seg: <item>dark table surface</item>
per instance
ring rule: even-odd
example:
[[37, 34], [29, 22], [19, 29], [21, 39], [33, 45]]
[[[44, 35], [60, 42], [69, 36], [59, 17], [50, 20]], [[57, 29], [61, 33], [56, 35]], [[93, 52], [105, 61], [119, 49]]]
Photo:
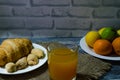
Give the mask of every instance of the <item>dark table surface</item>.
[[[4, 75], [0, 74], [0, 80], [49, 80], [48, 70], [47, 61], [46, 63], [37, 69], [34, 70], [26, 73], [15, 75]], [[112, 64], [112, 66], [111, 70], [101, 77], [99, 80], [120, 80], [120, 61], [106, 61]], [[52, 42], [50, 41], [54, 42], [55, 41], [65, 43], [75, 43], [79, 45], [79, 43], [81, 38], [77, 37], [79, 38], [74, 37], [76, 38], [30, 38], [30, 41], [31, 39], [33, 43], [44, 42]], [[84, 51], [80, 48], [79, 47], [79, 52], [82, 53], [84, 53]], [[0, 38], [0, 42], [2, 42], [3, 39], [4, 41], [4, 38], [2, 38], [1, 40]]]

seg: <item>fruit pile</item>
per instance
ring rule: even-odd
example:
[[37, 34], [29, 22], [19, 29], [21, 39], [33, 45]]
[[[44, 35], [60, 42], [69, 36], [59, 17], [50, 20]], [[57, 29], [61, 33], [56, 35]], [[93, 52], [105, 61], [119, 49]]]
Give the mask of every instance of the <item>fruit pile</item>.
[[120, 57], [120, 29], [118, 30], [113, 29], [115, 28], [109, 27], [104, 27], [102, 28], [97, 31], [93, 30], [88, 32], [85, 36], [85, 40], [87, 44], [89, 47], [93, 48], [93, 49], [96, 54], [105, 55], [106, 56], [107, 55], [114, 54], [112, 53], [119, 55]]

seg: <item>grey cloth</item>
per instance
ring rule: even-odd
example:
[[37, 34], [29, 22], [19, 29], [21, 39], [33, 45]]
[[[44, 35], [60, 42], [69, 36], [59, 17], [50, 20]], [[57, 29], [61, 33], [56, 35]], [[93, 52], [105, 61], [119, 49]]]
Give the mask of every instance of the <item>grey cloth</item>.
[[78, 71], [77, 69], [78, 73], [78, 79], [76, 80], [100, 80], [98, 79], [108, 71], [111, 69], [111, 64], [101, 60], [92, 56], [88, 54], [79, 54], [79, 58], [78, 65], [79, 63], [78, 67]]
[[[106, 73], [111, 69], [111, 64], [109, 63], [94, 57], [90, 55], [85, 53], [86, 54], [80, 53], [79, 52], [79, 57], [77, 71], [77, 79], [75, 80], [99, 80], [100, 77]], [[46, 48], [48, 48], [49, 45], [49, 48], [66, 47], [62, 44], [57, 42], [40, 42], [38, 43]]]

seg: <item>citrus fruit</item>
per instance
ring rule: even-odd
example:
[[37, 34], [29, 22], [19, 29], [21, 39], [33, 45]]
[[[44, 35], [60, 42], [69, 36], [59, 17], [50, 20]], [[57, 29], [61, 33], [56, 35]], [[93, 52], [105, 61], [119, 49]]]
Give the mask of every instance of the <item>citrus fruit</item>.
[[116, 34], [116, 31], [111, 27], [107, 27], [102, 31], [101, 36], [102, 39], [106, 39], [110, 41], [111, 41], [115, 38]]
[[112, 51], [112, 43], [111, 45], [110, 41], [104, 39], [101, 39], [97, 40], [94, 44], [93, 49], [97, 54], [104, 55], [109, 55]]
[[117, 31], [118, 36], [120, 36], [120, 29], [118, 30]]
[[100, 28], [98, 31], [99, 34], [101, 35], [103, 31], [106, 27], [102, 27], [104, 28]]
[[93, 47], [94, 42], [98, 39], [100, 39], [100, 36], [98, 32], [96, 31], [90, 31], [86, 34], [85, 39], [85, 40], [88, 46]]
[[120, 37], [118, 37], [114, 39], [112, 43], [113, 48], [116, 54], [120, 55]]

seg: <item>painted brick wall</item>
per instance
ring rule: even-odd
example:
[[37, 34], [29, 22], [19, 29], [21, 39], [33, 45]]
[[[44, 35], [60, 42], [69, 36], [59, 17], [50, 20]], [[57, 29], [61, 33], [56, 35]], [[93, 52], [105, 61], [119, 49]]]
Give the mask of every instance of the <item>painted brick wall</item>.
[[87, 31], [95, 29], [98, 29], [102, 27], [112, 26], [116, 28], [120, 28], [120, 0], [0, 0], [0, 37], [4, 38], [17, 37], [31, 37], [35, 38], [42, 37], [80, 37], [85, 35]]

